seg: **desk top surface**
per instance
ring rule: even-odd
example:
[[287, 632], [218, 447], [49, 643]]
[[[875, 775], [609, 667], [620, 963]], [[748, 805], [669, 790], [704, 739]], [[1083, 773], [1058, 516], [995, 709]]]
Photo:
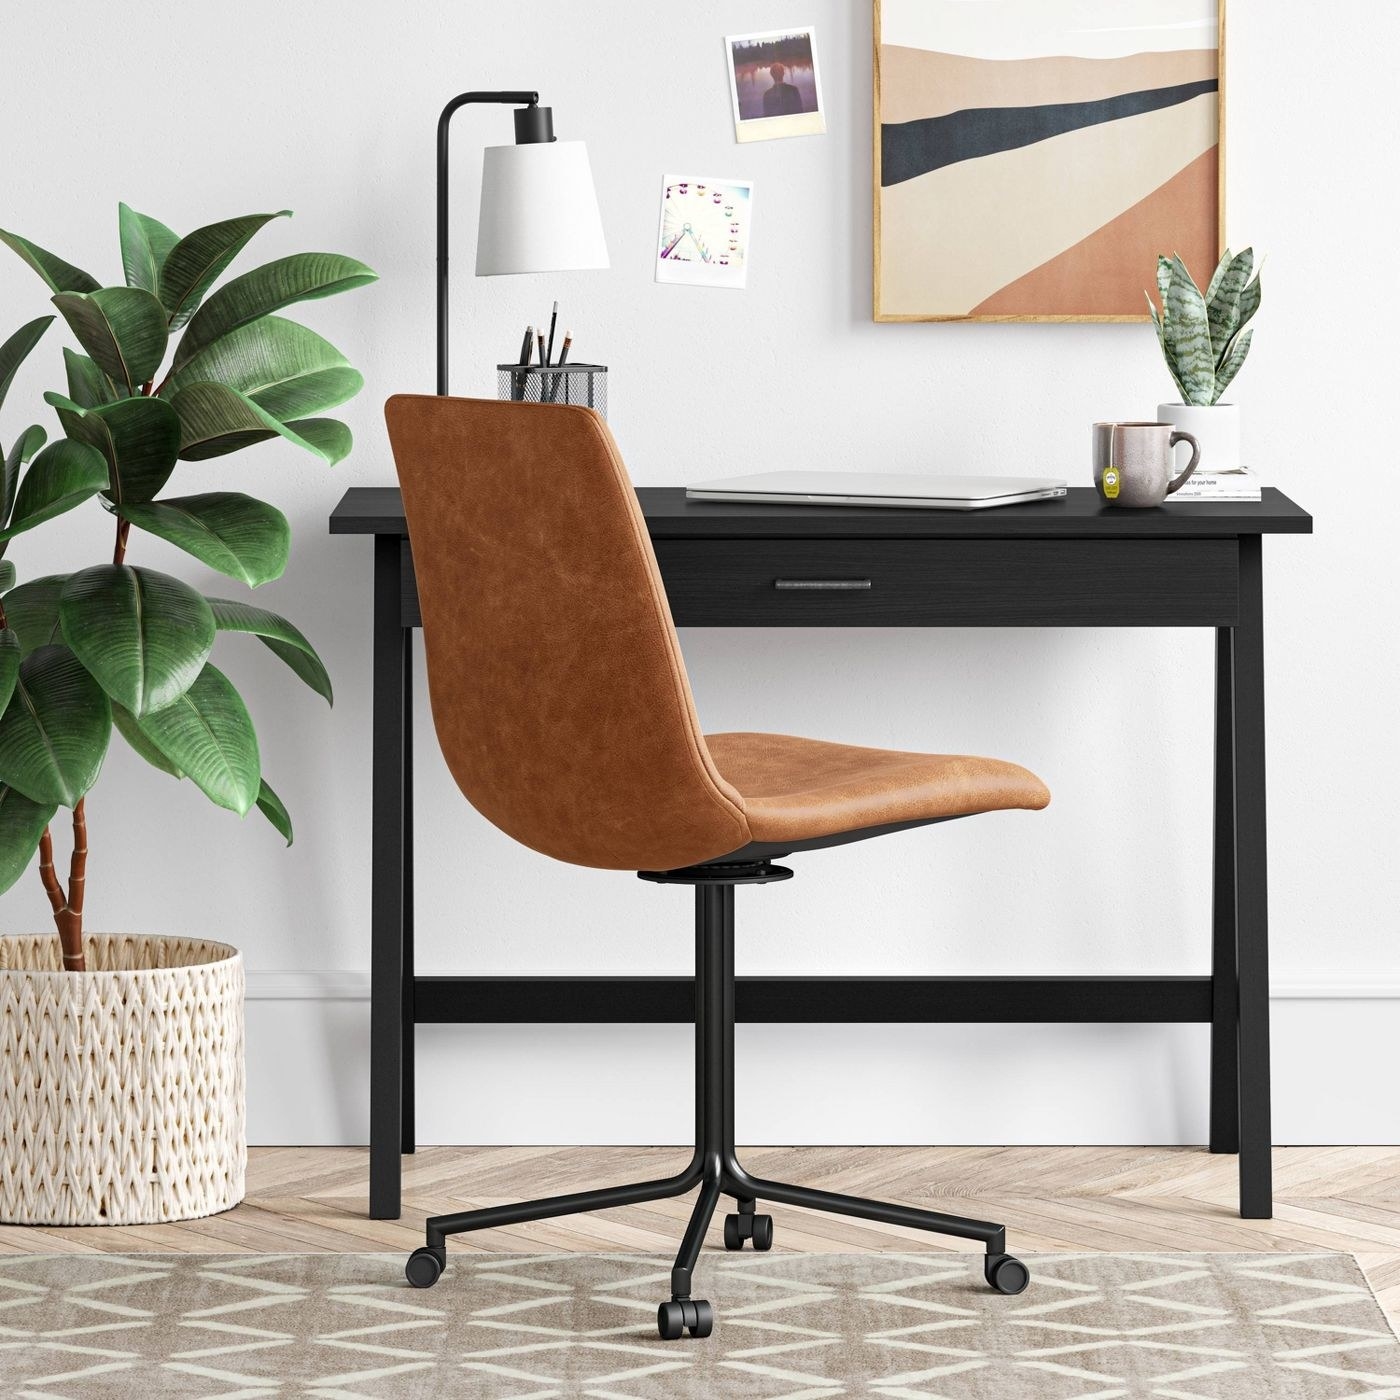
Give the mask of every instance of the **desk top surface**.
[[[1312, 517], [1276, 488], [1266, 487], [1259, 503], [1169, 502], [1162, 507], [1140, 510], [1106, 506], [1091, 487], [1075, 487], [1062, 499], [966, 512], [928, 510], [705, 502], [688, 500], [682, 487], [642, 487], [636, 492], [653, 539], [757, 538], [1071, 538], [1216, 537], [1273, 533], [1300, 534], [1312, 532]], [[398, 487], [361, 487], [348, 490], [329, 518], [331, 534], [406, 535], [406, 526]]]

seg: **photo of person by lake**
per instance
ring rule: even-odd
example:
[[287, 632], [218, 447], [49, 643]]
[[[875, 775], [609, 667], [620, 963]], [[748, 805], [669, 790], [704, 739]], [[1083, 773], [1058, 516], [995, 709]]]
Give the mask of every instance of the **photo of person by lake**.
[[815, 31], [809, 27], [726, 37], [726, 43], [736, 139], [741, 142], [824, 133], [826, 129], [818, 70]]

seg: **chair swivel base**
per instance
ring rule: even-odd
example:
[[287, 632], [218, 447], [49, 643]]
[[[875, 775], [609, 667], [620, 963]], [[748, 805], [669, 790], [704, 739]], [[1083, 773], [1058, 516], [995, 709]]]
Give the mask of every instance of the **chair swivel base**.
[[725, 1249], [742, 1249], [746, 1241], [761, 1252], [773, 1246], [773, 1218], [755, 1211], [759, 1200], [877, 1221], [980, 1242], [985, 1246], [984, 1276], [989, 1286], [1003, 1295], [1019, 1294], [1031, 1278], [1025, 1264], [1006, 1253], [1004, 1226], [753, 1177], [739, 1162], [734, 1144], [734, 885], [787, 878], [790, 872], [768, 864], [755, 871], [729, 864], [645, 875], [667, 883], [690, 883], [696, 887], [697, 1044], [696, 1067], [696, 1149], [685, 1170], [661, 1179], [430, 1218], [426, 1223], [426, 1244], [411, 1254], [404, 1273], [415, 1288], [435, 1285], [446, 1264], [446, 1237], [458, 1233], [641, 1203], [699, 1191], [671, 1273], [671, 1297], [658, 1307], [658, 1333], [663, 1340], [709, 1336], [715, 1317], [708, 1300], [692, 1297], [692, 1278], [710, 1224], [722, 1197], [734, 1198], [738, 1209], [724, 1217]]

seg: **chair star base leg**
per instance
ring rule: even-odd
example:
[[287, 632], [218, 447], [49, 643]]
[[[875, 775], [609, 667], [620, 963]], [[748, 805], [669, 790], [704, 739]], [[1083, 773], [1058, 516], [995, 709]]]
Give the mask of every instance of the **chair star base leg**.
[[[657, 1328], [662, 1340], [710, 1336], [715, 1314], [709, 1302], [692, 1296], [694, 1270], [721, 1197], [734, 1197], [738, 1210], [724, 1217], [724, 1247], [739, 1250], [748, 1240], [757, 1251], [771, 1248], [774, 1236], [772, 1216], [756, 1212], [759, 1201], [876, 1221], [979, 1242], [985, 1249], [984, 1276], [989, 1287], [1005, 1295], [1019, 1294], [1029, 1285], [1029, 1269], [1006, 1251], [1006, 1233], [1003, 1225], [759, 1178], [750, 1174], [738, 1161], [734, 1145], [734, 883], [715, 879], [716, 866], [694, 871], [697, 897], [696, 1149], [689, 1166], [675, 1175], [655, 1180], [434, 1217], [426, 1222], [426, 1246], [414, 1251], [406, 1267], [406, 1277], [416, 1288], [435, 1285], [446, 1264], [446, 1240], [449, 1235], [681, 1196], [700, 1188], [671, 1273], [671, 1298], [658, 1307]], [[670, 883], [692, 872], [665, 872]]]

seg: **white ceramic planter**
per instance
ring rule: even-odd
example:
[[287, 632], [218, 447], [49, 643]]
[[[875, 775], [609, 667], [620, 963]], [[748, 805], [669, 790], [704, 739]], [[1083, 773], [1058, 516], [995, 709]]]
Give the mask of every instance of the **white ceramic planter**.
[[1238, 471], [1242, 466], [1240, 414], [1238, 404], [1218, 404], [1211, 406], [1196, 406], [1178, 403], [1158, 404], [1156, 421], [1173, 424], [1177, 429], [1191, 434], [1201, 447], [1201, 458], [1198, 469], [1202, 473]]
[[242, 959], [236, 948], [207, 940], [95, 934], [84, 939], [89, 972], [63, 972], [57, 936], [52, 933], [0, 938], [0, 1222], [51, 1225], [148, 1223], [196, 1218], [229, 1209], [243, 1198], [246, 1160]]

